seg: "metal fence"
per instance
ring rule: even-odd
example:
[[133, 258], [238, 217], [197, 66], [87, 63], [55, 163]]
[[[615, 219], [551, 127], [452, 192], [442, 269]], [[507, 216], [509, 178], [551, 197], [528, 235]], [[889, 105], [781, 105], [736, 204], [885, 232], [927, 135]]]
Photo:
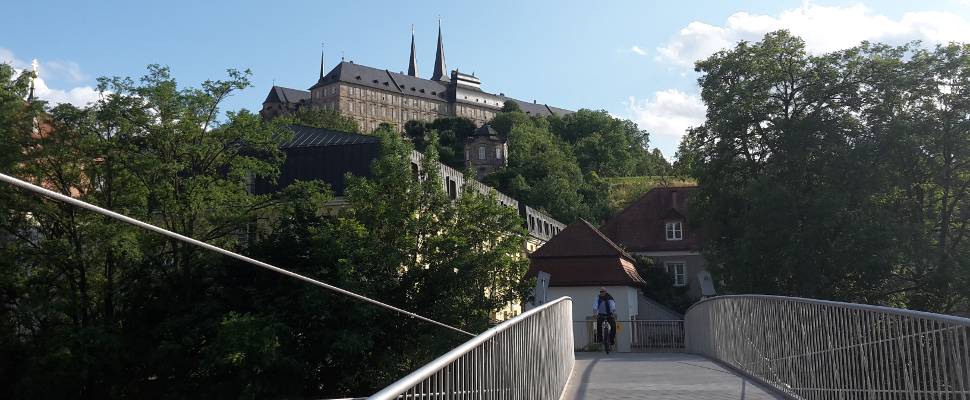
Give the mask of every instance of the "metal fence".
[[[684, 334], [683, 321], [679, 320], [617, 320], [619, 328], [616, 335], [617, 346], [620, 351], [625, 351], [628, 342], [630, 351], [647, 351], [678, 352], [684, 350]], [[581, 321], [574, 321], [574, 325], [577, 329], [576, 338], [584, 338], [586, 346], [581, 349], [588, 351], [599, 349], [600, 338], [596, 335], [596, 319], [588, 319]]]
[[634, 320], [628, 322], [632, 335], [631, 348], [635, 351], [679, 351], [684, 349], [684, 324], [682, 320]]
[[572, 331], [572, 300], [568, 297], [563, 297], [526, 312], [490, 329], [387, 387], [369, 398], [385, 400], [396, 399], [559, 399], [573, 368], [575, 362]]
[[970, 319], [884, 307], [785, 297], [748, 295], [744, 296], [723, 296], [699, 302], [688, 310], [686, 317], [687, 350], [721, 361], [793, 397], [811, 399], [970, 399]]

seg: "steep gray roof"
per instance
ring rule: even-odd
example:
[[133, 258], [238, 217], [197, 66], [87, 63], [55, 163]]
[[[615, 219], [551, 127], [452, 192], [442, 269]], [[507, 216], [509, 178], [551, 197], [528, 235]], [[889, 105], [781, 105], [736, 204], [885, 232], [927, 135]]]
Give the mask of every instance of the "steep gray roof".
[[348, 133], [331, 130], [300, 125], [290, 125], [289, 128], [294, 134], [293, 138], [288, 142], [279, 146], [284, 149], [292, 148], [360, 144], [367, 143], [380, 143], [380, 137]]
[[402, 74], [356, 64], [345, 61], [340, 63], [314, 85], [310, 89], [336, 82], [342, 82], [385, 90], [395, 91], [418, 97], [422, 97], [438, 101], [447, 101], [447, 84], [423, 79]]
[[430, 80], [437, 81], [447, 81], [448, 79], [447, 70], [445, 61], [443, 40], [440, 22], [439, 20], [438, 34], [436, 56], [433, 74]]
[[412, 24], [412, 30], [411, 47], [409, 64], [408, 75], [411, 76], [418, 76], [418, 70], [416, 56], [416, 50], [414, 33]]
[[310, 99], [310, 92], [301, 90], [277, 86], [273, 86], [270, 92], [264, 102], [265, 103], [269, 102], [290, 103], [297, 103], [301, 101]]

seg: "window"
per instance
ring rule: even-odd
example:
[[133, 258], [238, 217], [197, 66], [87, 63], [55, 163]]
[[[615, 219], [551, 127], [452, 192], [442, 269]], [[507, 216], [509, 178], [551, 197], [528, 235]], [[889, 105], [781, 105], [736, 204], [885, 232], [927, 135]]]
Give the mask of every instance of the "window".
[[682, 221], [671, 221], [666, 223], [666, 240], [683, 240]]
[[485, 160], [486, 158], [486, 148], [484, 145], [480, 145], [479, 148], [479, 159], [481, 160]]
[[678, 287], [687, 285], [687, 280], [685, 264], [682, 262], [666, 262], [665, 267], [666, 272], [672, 276], [673, 280], [673, 285]]
[[495, 158], [497, 159], [501, 159], [502, 157], [502, 149], [500, 146], [496, 146], [495, 151]]
[[451, 199], [457, 199], [457, 182], [449, 178], [446, 178], [447, 184], [448, 194]]

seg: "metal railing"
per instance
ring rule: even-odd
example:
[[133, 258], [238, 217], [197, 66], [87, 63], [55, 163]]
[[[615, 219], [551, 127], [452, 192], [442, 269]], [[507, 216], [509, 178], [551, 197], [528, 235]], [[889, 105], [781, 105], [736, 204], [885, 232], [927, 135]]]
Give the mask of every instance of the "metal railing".
[[[617, 320], [619, 328], [616, 334], [617, 346], [619, 351], [626, 351], [627, 347], [631, 351], [664, 351], [679, 352], [684, 350], [684, 329], [682, 320]], [[598, 351], [600, 340], [596, 332], [596, 319], [591, 319], [574, 321], [576, 336], [575, 340], [581, 345], [586, 344], [579, 350]]]
[[795, 398], [816, 399], [970, 399], [970, 319], [884, 307], [775, 296], [746, 295], [742, 296], [723, 296], [701, 301], [690, 308], [686, 315], [687, 350], [721, 361]]
[[399, 399], [559, 399], [574, 366], [572, 324], [572, 300], [568, 297], [562, 297], [495, 326], [387, 387], [369, 398], [382, 400]]
[[635, 351], [639, 350], [670, 351], [679, 351], [684, 349], [684, 321], [680, 320], [634, 320], [628, 322], [630, 327], [632, 339], [631, 344], [631, 348]]

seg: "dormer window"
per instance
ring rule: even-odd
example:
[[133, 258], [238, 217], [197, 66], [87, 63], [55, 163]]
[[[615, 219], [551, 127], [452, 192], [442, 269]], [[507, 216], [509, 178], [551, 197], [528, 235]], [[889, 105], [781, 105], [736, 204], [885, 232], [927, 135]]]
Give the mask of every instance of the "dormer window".
[[666, 236], [666, 240], [670, 241], [683, 239], [683, 230], [682, 221], [668, 221], [665, 225]]

